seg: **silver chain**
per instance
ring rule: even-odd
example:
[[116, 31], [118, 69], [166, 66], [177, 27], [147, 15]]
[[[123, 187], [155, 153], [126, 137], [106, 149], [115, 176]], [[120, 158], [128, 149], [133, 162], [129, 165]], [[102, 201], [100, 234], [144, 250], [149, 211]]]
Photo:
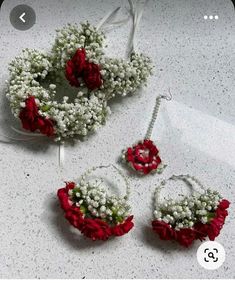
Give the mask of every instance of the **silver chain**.
[[[98, 169], [109, 168], [111, 167], [115, 169], [124, 180], [125, 181], [126, 189], [126, 193], [124, 197], [123, 198], [127, 200], [129, 199], [130, 193], [131, 191], [128, 178], [123, 174], [121, 170], [114, 165], [112, 164], [108, 164], [110, 165], [102, 165], [95, 167], [93, 167], [89, 169], [82, 175], [81, 176], [81, 180], [86, 180], [88, 176], [89, 175], [93, 172], [97, 170]], [[103, 181], [102, 177], [101, 180]]]
[[173, 98], [172, 97], [170, 90], [169, 91], [170, 96], [168, 96], [162, 95], [157, 97], [156, 100], [156, 101], [152, 115], [152, 116], [147, 132], [145, 136], [145, 139], [151, 139], [152, 134], [155, 122], [156, 121], [160, 106], [162, 98], [163, 99], [165, 99], [169, 101]]
[[154, 196], [155, 204], [159, 203], [160, 195], [162, 188], [164, 187], [168, 180], [172, 180], [176, 181], [177, 180], [181, 180], [185, 182], [186, 184], [191, 186], [193, 190], [200, 194], [194, 187], [192, 182], [193, 182], [199, 186], [203, 191], [206, 191], [205, 187], [202, 184], [196, 177], [188, 175], [173, 175], [167, 180], [163, 180], [160, 184], [155, 190]]

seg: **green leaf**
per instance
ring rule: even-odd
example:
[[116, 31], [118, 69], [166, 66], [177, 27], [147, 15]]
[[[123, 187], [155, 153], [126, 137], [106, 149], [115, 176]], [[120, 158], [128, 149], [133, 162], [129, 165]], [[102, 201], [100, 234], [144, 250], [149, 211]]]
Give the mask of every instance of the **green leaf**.
[[41, 107], [41, 110], [44, 112], [48, 111], [51, 107], [50, 105], [45, 105]]
[[122, 219], [124, 218], [120, 216], [116, 216], [115, 218], [118, 223], [122, 223], [124, 219]]
[[84, 205], [80, 205], [80, 210], [84, 215], [85, 213], [86, 215], [87, 209]]
[[210, 221], [215, 217], [215, 213], [213, 212], [208, 212], [207, 215], [208, 221]]

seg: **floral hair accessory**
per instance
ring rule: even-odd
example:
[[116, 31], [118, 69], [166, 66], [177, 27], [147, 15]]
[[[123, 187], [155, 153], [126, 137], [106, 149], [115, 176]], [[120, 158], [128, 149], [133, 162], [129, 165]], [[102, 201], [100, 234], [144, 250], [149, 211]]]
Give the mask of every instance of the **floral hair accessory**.
[[[207, 236], [212, 242], [219, 235], [228, 214], [227, 209], [229, 208], [230, 202], [222, 197], [217, 191], [213, 191], [209, 189], [205, 189], [197, 179], [188, 175], [181, 175], [177, 176], [173, 176], [168, 180], [182, 180], [191, 187], [195, 191], [191, 196], [185, 197], [179, 201], [175, 201], [170, 199], [160, 203], [159, 198], [160, 192], [167, 181], [162, 181], [160, 186], [155, 190], [155, 202], [154, 219], [152, 222], [153, 231], [157, 233], [162, 240], [172, 240], [176, 241], [181, 245], [185, 247], [191, 246], [194, 241], [197, 240], [203, 241]], [[196, 183], [203, 191], [202, 193], [195, 190], [194, 187]]]
[[161, 159], [159, 155], [159, 151], [157, 147], [151, 139], [153, 129], [157, 116], [160, 106], [161, 99], [171, 100], [172, 96], [169, 97], [165, 96], [157, 96], [156, 103], [153, 112], [151, 121], [144, 140], [142, 140], [130, 147], [123, 151], [122, 159], [132, 168], [138, 172], [145, 175], [156, 172], [161, 173], [166, 166], [163, 164]]
[[[22, 54], [11, 62], [9, 67], [10, 75], [7, 94], [12, 112], [16, 118], [21, 120], [23, 129], [35, 133], [51, 137], [56, 141], [78, 138], [87, 135], [105, 123], [107, 116], [110, 112], [108, 103], [115, 95], [124, 96], [134, 92], [146, 83], [152, 68], [150, 59], [144, 55], [137, 53], [133, 48], [128, 60], [107, 57], [104, 52], [105, 36], [101, 29], [117, 12], [119, 8], [101, 20], [101, 24], [96, 27], [88, 23], [82, 23], [81, 27], [69, 24], [58, 31], [53, 45], [49, 52], [44, 52], [33, 49], [25, 49]], [[58, 99], [58, 93], [63, 91], [63, 99]], [[137, 23], [134, 21], [133, 41]], [[132, 16], [140, 18], [136, 10]]]
[[[113, 165], [94, 167], [81, 176], [80, 182], [76, 183], [72, 182], [67, 182], [65, 188], [59, 189], [57, 193], [61, 206], [65, 213], [65, 217], [69, 222], [73, 226], [77, 229], [80, 230], [83, 235], [94, 240], [107, 240], [113, 236], [122, 236], [130, 231], [134, 225], [132, 221], [133, 217], [130, 213], [130, 207], [128, 203], [128, 200], [130, 192], [129, 184], [126, 178], [118, 168]], [[107, 188], [104, 184], [102, 179], [98, 179], [94, 181], [88, 181], [88, 175], [97, 169], [102, 168], [108, 168], [111, 166], [124, 178], [126, 186], [126, 196], [120, 197], [108, 193]], [[109, 191], [112, 191], [111, 187]]]

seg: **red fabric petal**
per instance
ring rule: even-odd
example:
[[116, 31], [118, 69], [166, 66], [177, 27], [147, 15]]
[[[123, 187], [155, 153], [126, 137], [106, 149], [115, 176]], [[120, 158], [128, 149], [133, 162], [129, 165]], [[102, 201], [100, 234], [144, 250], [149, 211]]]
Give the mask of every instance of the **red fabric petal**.
[[134, 223], [132, 222], [133, 218], [133, 216], [131, 216], [127, 218], [124, 222], [124, 223], [116, 225], [117, 226], [112, 227], [112, 234], [116, 236], [122, 236], [127, 233], [134, 227]]
[[59, 199], [60, 203], [62, 209], [66, 211], [69, 209], [70, 209], [71, 205], [69, 204], [69, 200], [67, 190], [64, 188], [62, 188], [57, 191], [57, 195]]
[[88, 63], [88, 61], [84, 69], [83, 79], [88, 89], [89, 89], [93, 90], [98, 88], [101, 87], [102, 83], [102, 79], [99, 66], [98, 65], [93, 63]]
[[174, 240], [176, 236], [176, 233], [174, 229], [167, 223], [163, 221], [154, 220], [153, 222], [152, 220], [152, 227], [155, 232], [159, 235], [160, 239], [165, 240]]
[[66, 210], [65, 218], [68, 220], [71, 225], [80, 230], [81, 229], [82, 229], [84, 221], [83, 216], [83, 214], [81, 212], [79, 207], [73, 207], [73, 206]]
[[193, 242], [196, 238], [196, 234], [194, 230], [194, 229], [187, 228], [183, 228], [178, 231], [176, 231], [176, 239], [179, 243], [181, 245], [185, 247], [187, 247], [191, 246]]
[[81, 233], [90, 238], [93, 240], [107, 240], [111, 235], [112, 234], [111, 229], [107, 223], [99, 219], [97, 219], [85, 218], [81, 227]]

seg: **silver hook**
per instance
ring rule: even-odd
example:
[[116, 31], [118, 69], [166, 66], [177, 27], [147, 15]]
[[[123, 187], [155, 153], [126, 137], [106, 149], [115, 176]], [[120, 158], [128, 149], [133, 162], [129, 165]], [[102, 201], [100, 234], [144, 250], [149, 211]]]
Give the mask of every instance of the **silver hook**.
[[170, 87], [168, 90], [169, 95], [167, 96], [168, 95], [164, 95], [160, 96], [160, 98], [165, 99], [168, 101], [171, 101], [173, 96], [172, 95], [171, 90], [170, 92]]

